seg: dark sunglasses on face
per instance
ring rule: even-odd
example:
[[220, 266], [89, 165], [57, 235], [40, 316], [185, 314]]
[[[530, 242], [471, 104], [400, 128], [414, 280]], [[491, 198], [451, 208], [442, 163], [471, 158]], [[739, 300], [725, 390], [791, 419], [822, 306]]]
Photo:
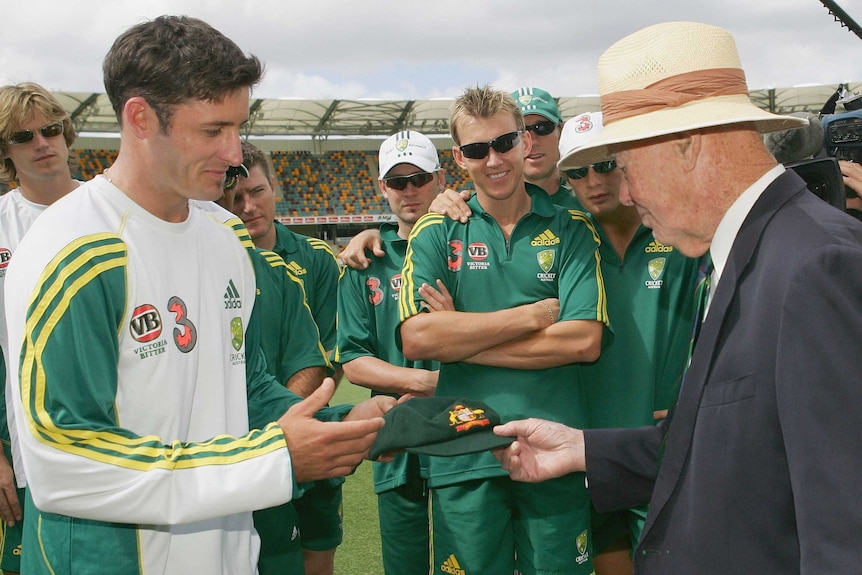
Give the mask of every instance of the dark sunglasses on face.
[[226, 191], [230, 190], [236, 186], [240, 177], [248, 178], [249, 174], [248, 170], [242, 163], [238, 166], [230, 166], [226, 172], [223, 186], [223, 190]]
[[[11, 145], [16, 145], [25, 144], [32, 141], [35, 136], [35, 131], [27, 129], [13, 132], [6, 141]], [[55, 122], [37, 129], [44, 138], [51, 138], [63, 134], [64, 130], [62, 122]]]
[[408, 176], [395, 176], [383, 179], [384, 184], [389, 188], [400, 191], [402, 191], [406, 188], [408, 184], [412, 184], [416, 189], [426, 185], [434, 179], [434, 174], [426, 172], [419, 172]]
[[[603, 174], [613, 171], [617, 165], [615, 159], [596, 163], [591, 166], [596, 173]], [[582, 167], [565, 170], [565, 173], [568, 178], [575, 179], [581, 179], [587, 176], [590, 166]]]
[[503, 154], [514, 148], [520, 141], [521, 130], [504, 134], [488, 142], [479, 142], [462, 145], [458, 147], [464, 157], [471, 159], [485, 159], [488, 155], [492, 147], [498, 154]]
[[525, 130], [532, 132], [538, 136], [545, 136], [550, 134], [557, 128], [557, 124], [551, 121], [545, 120], [547, 121], [541, 121], [534, 124], [525, 126]]

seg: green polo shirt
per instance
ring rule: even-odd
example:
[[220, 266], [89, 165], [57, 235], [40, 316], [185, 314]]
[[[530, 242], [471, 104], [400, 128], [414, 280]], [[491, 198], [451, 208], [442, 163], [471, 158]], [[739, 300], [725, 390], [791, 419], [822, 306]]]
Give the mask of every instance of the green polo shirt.
[[561, 206], [567, 209], [572, 209], [585, 211], [581, 204], [577, 199], [572, 189], [561, 183], [555, 195], [549, 196], [554, 204]]
[[678, 251], [655, 240], [650, 230], [641, 226], [626, 251], [622, 262], [597, 223], [597, 228], [603, 240], [600, 248], [602, 271], [614, 333], [614, 344], [607, 349], [596, 362], [578, 366], [579, 376], [586, 389], [591, 427], [635, 427], [654, 424], [653, 411], [669, 408], [676, 396], [678, 383], [686, 360], [693, 319], [692, 301], [697, 272], [697, 260], [686, 257]]
[[[567, 211], [553, 204], [549, 196], [533, 185], [526, 184], [532, 200], [531, 209], [515, 226], [508, 241], [493, 217], [486, 213], [474, 194], [468, 202], [473, 214], [465, 224], [430, 212], [419, 220], [411, 233], [402, 273], [402, 294], [399, 307], [402, 321], [422, 311], [418, 288], [423, 282], [432, 285], [440, 277], [452, 295], [457, 311], [488, 312], [514, 307], [551, 297], [560, 299], [559, 321], [592, 320], [609, 324], [598, 249], [599, 237], [589, 217], [581, 211]], [[441, 364], [437, 393], [441, 396], [462, 396], [482, 400], [499, 413], [504, 421], [532, 417], [544, 418], [583, 428], [587, 423], [585, 396], [574, 364], [547, 369], [523, 370], [460, 363]], [[462, 482], [466, 480], [506, 475], [490, 453], [447, 458], [431, 458], [431, 487]]]
[[303, 283], [291, 273], [283, 259], [277, 253], [261, 250], [255, 250], [256, 257], [251, 258], [254, 265], [257, 288], [255, 304], [263, 312], [259, 315], [262, 335], [261, 346], [267, 361], [267, 370], [275, 376], [284, 385], [292, 375], [305, 368], [320, 366], [330, 367], [325, 351], [320, 342], [318, 330], [306, 300]]
[[337, 285], [341, 272], [335, 255], [330, 246], [325, 241], [295, 233], [279, 222], [274, 222], [276, 233], [276, 244], [272, 250], [284, 259], [293, 275], [303, 281], [308, 304], [319, 329], [321, 342], [326, 350], [334, 349], [336, 336], [336, 325]]
[[[402, 354], [396, 342], [395, 334], [399, 319], [398, 303], [401, 287], [401, 270], [408, 242], [397, 235], [398, 225], [386, 223], [379, 227], [385, 253], [383, 257], [372, 257], [369, 267], [364, 270], [347, 268], [339, 283], [338, 296], [338, 329], [335, 362], [343, 364], [360, 357], [371, 356], [397, 366], [431, 370], [439, 370], [439, 363], [432, 361], [408, 361]], [[407, 454], [398, 454], [392, 463], [372, 462], [375, 487], [375, 492], [380, 493], [405, 484], [407, 480]]]

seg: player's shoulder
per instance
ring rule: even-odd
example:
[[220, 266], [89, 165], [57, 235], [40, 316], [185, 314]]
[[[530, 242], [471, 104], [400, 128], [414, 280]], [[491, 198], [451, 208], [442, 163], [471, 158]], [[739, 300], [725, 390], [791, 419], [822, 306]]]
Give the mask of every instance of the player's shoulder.
[[191, 210], [197, 210], [205, 216], [205, 219], [210, 221], [209, 225], [217, 224], [216, 228], [221, 230], [223, 228], [229, 229], [240, 241], [243, 247], [250, 251], [255, 249], [254, 243], [241, 219], [234, 214], [214, 202], [193, 200], [188, 203]]
[[455, 221], [445, 215], [433, 212], [428, 212], [419, 218], [414, 225], [409, 235], [409, 239], [422, 234], [427, 234], [432, 229], [446, 229], [452, 226], [459, 225], [464, 225], [459, 221]]
[[330, 244], [324, 240], [310, 236], [305, 236], [305, 240], [312, 248], [329, 252], [335, 254]]

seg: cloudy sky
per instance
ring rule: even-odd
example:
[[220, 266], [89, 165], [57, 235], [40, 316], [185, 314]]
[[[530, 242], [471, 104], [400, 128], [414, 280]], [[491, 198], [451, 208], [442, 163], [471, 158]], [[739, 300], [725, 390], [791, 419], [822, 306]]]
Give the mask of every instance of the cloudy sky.
[[[862, 40], [838, 24], [819, 0], [534, 0], [517, 2], [513, 0], [169, 0], [50, 0], [39, 2], [11, 2], [3, 11], [3, 32], [0, 36], [0, 83], [35, 81], [57, 91], [102, 91], [101, 62], [113, 39], [130, 26], [164, 13], [183, 14], [203, 18], [267, 64], [266, 81], [254, 92], [257, 97], [420, 99], [457, 96], [466, 85], [489, 83], [507, 91], [525, 85], [541, 86], [556, 96], [575, 96], [598, 93], [594, 70], [599, 55], [616, 40], [647, 25], [668, 20], [695, 20], [725, 27], [735, 35], [750, 89], [862, 81]], [[841, 8], [862, 25], [862, 0], [836, 0]]]

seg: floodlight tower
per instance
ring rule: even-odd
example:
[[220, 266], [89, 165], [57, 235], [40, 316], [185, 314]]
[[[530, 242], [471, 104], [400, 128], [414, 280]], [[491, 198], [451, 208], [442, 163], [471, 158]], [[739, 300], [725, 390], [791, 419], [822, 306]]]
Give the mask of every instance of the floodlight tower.
[[834, 0], [819, 0], [829, 11], [836, 21], [840, 23], [842, 27], [846, 27], [858, 37], [862, 40], [862, 28], [841, 8], [837, 4]]

